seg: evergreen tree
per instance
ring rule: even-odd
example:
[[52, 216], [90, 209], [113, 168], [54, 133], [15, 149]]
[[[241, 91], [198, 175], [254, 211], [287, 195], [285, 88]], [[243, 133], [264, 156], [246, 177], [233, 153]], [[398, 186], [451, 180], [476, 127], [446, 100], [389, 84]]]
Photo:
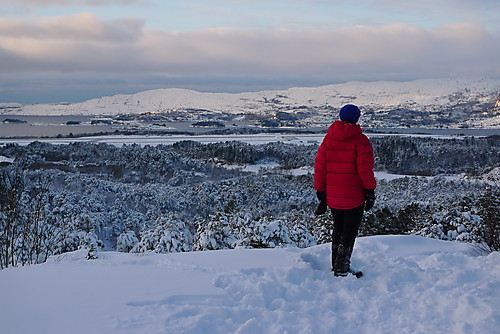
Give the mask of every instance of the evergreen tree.
[[128, 231], [124, 232], [118, 236], [116, 246], [116, 250], [120, 252], [124, 252], [127, 253], [131, 251], [139, 242], [139, 240], [136, 236], [134, 231]]
[[494, 189], [490, 186], [479, 199], [479, 210], [481, 217], [481, 221], [479, 234], [484, 242], [487, 250], [491, 252], [500, 250], [500, 191], [498, 187]]

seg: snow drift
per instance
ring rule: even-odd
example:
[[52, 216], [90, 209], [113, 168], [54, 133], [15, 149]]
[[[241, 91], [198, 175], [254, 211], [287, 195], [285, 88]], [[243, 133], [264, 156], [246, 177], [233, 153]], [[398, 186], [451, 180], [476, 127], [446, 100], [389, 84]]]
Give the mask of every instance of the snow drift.
[[45, 334], [114, 333], [352, 333], [494, 333], [500, 326], [498, 302], [500, 295], [500, 252], [478, 257], [468, 244], [435, 240], [414, 236], [378, 236], [358, 238], [353, 257], [353, 265], [366, 273], [362, 279], [334, 277], [330, 271], [330, 246], [326, 244], [309, 248], [245, 249], [166, 254], [149, 253], [144, 255], [104, 252], [95, 260], [85, 260], [86, 250], [54, 256], [46, 264], [0, 270], [0, 332], [12, 334], [35, 333]]

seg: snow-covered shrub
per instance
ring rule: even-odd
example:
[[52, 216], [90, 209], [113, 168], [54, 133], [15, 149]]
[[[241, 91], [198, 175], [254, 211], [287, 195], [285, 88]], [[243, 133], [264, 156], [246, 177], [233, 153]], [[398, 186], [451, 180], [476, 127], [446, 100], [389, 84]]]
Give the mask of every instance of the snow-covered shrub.
[[173, 214], [168, 215], [157, 218], [153, 226], [145, 230], [141, 234], [141, 238], [139, 242], [135, 244], [131, 251], [135, 253], [142, 253], [152, 251], [159, 253], [181, 252], [192, 251], [192, 246], [193, 238], [191, 233], [187, 227], [184, 221], [180, 220], [177, 216]]
[[288, 234], [289, 232], [284, 220], [280, 219], [264, 219], [259, 227], [261, 228], [261, 236], [262, 244], [266, 247], [272, 248], [280, 246], [284, 246], [289, 245], [293, 243]]
[[500, 250], [500, 189], [498, 188], [488, 188], [486, 192], [481, 197], [479, 200], [479, 212], [481, 216], [481, 221], [478, 227], [479, 231], [477, 233], [485, 244], [486, 246], [486, 250], [491, 252]]
[[389, 207], [385, 206], [381, 208], [377, 207], [368, 212], [364, 217], [360, 227], [359, 234], [361, 236], [377, 235], [400, 234], [405, 234], [410, 227], [407, 222], [401, 221], [398, 219], [397, 212], [395, 213]]
[[255, 221], [251, 215], [247, 213], [235, 213], [233, 214], [228, 214], [228, 221], [230, 222], [232, 234], [235, 238], [234, 242], [229, 246], [232, 248], [254, 248], [256, 245], [256, 240], [254, 234], [255, 225]]
[[479, 237], [472, 232], [476, 230], [481, 218], [478, 216], [475, 208], [471, 207], [471, 202], [468, 200], [457, 207], [448, 209], [443, 208], [435, 212], [432, 216], [432, 221], [427, 224], [421, 231], [416, 231], [415, 234], [432, 237], [437, 237], [432, 234], [428, 235], [424, 233], [432, 224], [441, 226], [440, 228], [444, 234], [439, 237], [440, 239], [461, 241], [466, 242], [479, 242]]
[[196, 250], [208, 250], [229, 249], [236, 243], [237, 239], [234, 234], [234, 230], [227, 215], [221, 212], [209, 217], [209, 219], [200, 223], [197, 229], [197, 237], [195, 247]]
[[[315, 219], [312, 214], [308, 214], [304, 211], [293, 211], [289, 216], [284, 219], [288, 227], [288, 233], [290, 238], [295, 245], [300, 248], [304, 248], [313, 246], [317, 244], [317, 238], [312, 234], [310, 230], [310, 226]], [[330, 235], [331, 237], [331, 230]]]
[[447, 235], [446, 234], [443, 230], [443, 225], [441, 224], [432, 224], [417, 231], [413, 234], [436, 239], [447, 239]]
[[130, 252], [139, 241], [134, 232], [132, 231], [126, 231], [118, 236], [117, 241], [116, 250], [120, 252], [124, 252], [126, 253]]
[[93, 232], [86, 233], [84, 232], [79, 232], [83, 234], [82, 238], [80, 239], [80, 243], [79, 248], [87, 249], [88, 251], [87, 255], [87, 259], [96, 259], [97, 257], [97, 252], [102, 249], [104, 245]]
[[162, 229], [155, 228], [153, 229], [149, 229], [141, 232], [141, 237], [139, 242], [135, 244], [135, 246], [131, 250], [132, 253], [144, 253], [154, 251], [161, 237], [161, 233]]
[[54, 250], [53, 254], [60, 254], [74, 251], [80, 249], [84, 249], [88, 250], [88, 259], [96, 258], [96, 253], [100, 250], [104, 248], [104, 244], [97, 236], [94, 232], [76, 231], [67, 231], [63, 230], [60, 235], [59, 240], [56, 244]]
[[183, 252], [187, 252], [192, 250], [192, 246], [193, 238], [189, 230], [186, 225], [183, 221], [178, 219], [174, 216], [171, 216], [170, 219], [166, 219], [161, 223], [164, 227], [162, 235], [155, 249], [156, 252], [162, 253]]
[[201, 221], [198, 227], [196, 246], [197, 250], [229, 249], [236, 248], [269, 248], [293, 244], [289, 236], [289, 231], [285, 220], [272, 218], [267, 216], [256, 218], [252, 218], [249, 214], [245, 213], [234, 214], [232, 213], [220, 212], [205, 221]]
[[259, 219], [254, 221], [250, 229], [251, 235], [246, 237], [250, 240], [251, 246], [258, 248], [272, 248], [280, 246], [289, 245], [293, 243], [288, 234], [288, 229], [285, 223], [282, 219], [275, 219], [271, 217], [264, 216]]
[[310, 229], [312, 234], [317, 241], [317, 244], [323, 244], [332, 242], [333, 224], [333, 219], [328, 209], [326, 214], [314, 217], [311, 223]]

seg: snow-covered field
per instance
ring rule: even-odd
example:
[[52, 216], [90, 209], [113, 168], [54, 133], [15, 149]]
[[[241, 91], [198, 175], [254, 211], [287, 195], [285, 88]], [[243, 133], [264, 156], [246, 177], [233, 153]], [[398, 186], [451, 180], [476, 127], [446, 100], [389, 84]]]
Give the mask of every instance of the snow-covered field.
[[44, 264], [0, 270], [0, 332], [8, 334], [92, 334], [105, 333], [109, 334], [202, 333], [442, 333], [497, 333], [500, 326], [500, 252], [478, 256], [469, 245], [414, 236], [377, 236], [358, 238], [353, 257], [353, 265], [365, 271], [362, 279], [334, 277], [330, 271], [330, 250], [328, 244], [308, 248], [244, 249], [186, 253], [141, 255], [110, 252], [99, 253], [97, 260], [85, 260], [86, 250], [79, 251], [54, 257]]

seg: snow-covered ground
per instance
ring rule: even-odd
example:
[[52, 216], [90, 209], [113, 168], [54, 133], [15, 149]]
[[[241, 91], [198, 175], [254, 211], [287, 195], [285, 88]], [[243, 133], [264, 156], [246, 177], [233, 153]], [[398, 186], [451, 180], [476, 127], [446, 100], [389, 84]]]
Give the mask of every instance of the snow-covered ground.
[[13, 158], [9, 158], [4, 156], [0, 156], [0, 163], [4, 163], [3, 162], [8, 163], [12, 163], [16, 160]]
[[[250, 165], [239, 166], [225, 165], [226, 168], [241, 168], [242, 171], [249, 172], [254, 172], [256, 173], [262, 170], [267, 168], [271, 169], [273, 168], [280, 167], [280, 164], [272, 162], [267, 163], [261, 163]], [[417, 176], [411, 175], [393, 174], [385, 172], [374, 172], [376, 180], [382, 180], [391, 181], [397, 179], [408, 177], [415, 177], [431, 179], [436, 177], [434, 176]], [[287, 170], [291, 175], [297, 176], [310, 174], [314, 174], [314, 167], [303, 166], [305, 167]], [[459, 175], [443, 175], [443, 179], [451, 181], [457, 181], [463, 178]]]
[[[419, 176], [407, 175], [393, 174], [385, 172], [375, 172], [375, 176], [377, 180], [384, 180], [389, 181], [401, 178], [410, 177], [415, 177], [431, 179], [436, 177], [434, 176]], [[451, 181], [456, 181], [461, 180], [461, 176], [459, 175], [443, 175], [444, 179]]]
[[353, 257], [354, 266], [365, 271], [362, 279], [334, 277], [330, 271], [330, 249], [328, 244], [307, 248], [245, 249], [169, 254], [147, 254], [143, 255], [108, 252], [100, 253], [97, 260], [85, 260], [86, 250], [79, 251], [54, 257], [44, 264], [0, 270], [0, 332], [8, 334], [81, 334], [230, 333], [497, 333], [500, 326], [500, 251], [478, 257], [468, 244], [443, 241], [414, 236], [378, 236], [358, 238]]
[[[117, 146], [136, 144], [143, 146], [149, 145], [154, 146], [162, 144], [169, 145], [180, 141], [187, 140], [203, 143], [212, 143], [232, 141], [240, 141], [256, 145], [274, 142], [280, 142], [299, 145], [320, 144], [326, 134], [326, 130], [325, 133], [313, 134], [254, 134], [244, 135], [240, 134], [226, 135], [194, 135], [196, 136], [184, 135], [150, 136], [146, 135], [116, 135], [96, 136], [72, 138], [50, 138], [46, 139], [42, 138], [34, 139], [0, 139], [0, 145], [12, 143], [16, 143], [20, 145], [27, 145], [34, 141], [56, 144], [68, 144], [76, 142], [104, 143]], [[374, 134], [368, 133], [367, 137], [388, 136], [398, 136], [449, 139], [461, 139], [465, 136], [444, 135], [406, 134]]]
[[143, 146], [149, 145], [154, 146], [161, 144], [168, 145], [185, 140], [189, 140], [204, 143], [213, 143], [231, 141], [239, 141], [249, 143], [255, 145], [264, 144], [274, 142], [283, 142], [293, 144], [315, 144], [320, 143], [323, 139], [325, 134], [303, 134], [299, 135], [289, 134], [255, 134], [247, 135], [236, 134], [232, 135], [198, 135], [194, 136], [184, 135], [154, 136], [141, 135], [139, 136], [127, 136], [121, 135], [99, 136], [72, 138], [31, 139], [0, 139], [0, 144], [16, 143], [20, 145], [27, 145], [35, 140], [53, 144], [68, 144], [76, 142], [104, 143], [117, 146], [136, 144]]

